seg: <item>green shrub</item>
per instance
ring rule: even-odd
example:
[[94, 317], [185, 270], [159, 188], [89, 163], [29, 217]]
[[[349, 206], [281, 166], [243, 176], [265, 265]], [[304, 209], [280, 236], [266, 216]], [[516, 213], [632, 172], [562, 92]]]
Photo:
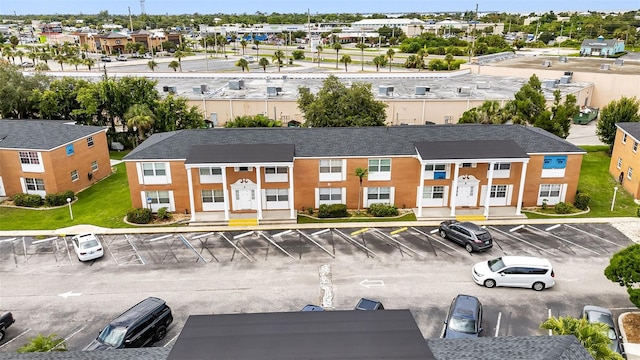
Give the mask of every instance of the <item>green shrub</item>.
[[69, 190], [64, 192], [52, 194], [46, 194], [44, 201], [45, 205], [51, 207], [62, 206], [68, 203], [67, 202], [66, 198], [75, 199], [75, 195], [73, 191]]
[[590, 196], [588, 194], [584, 193], [578, 192], [576, 196], [576, 197], [574, 205], [577, 209], [583, 210], [587, 210], [589, 205], [590, 200]]
[[38, 207], [42, 205], [43, 199], [39, 195], [35, 194], [30, 194], [20, 193], [12, 196], [12, 200], [13, 200], [16, 206], [27, 207]]
[[161, 208], [159, 208], [157, 212], [157, 218], [160, 220], [166, 220], [171, 218], [172, 216], [172, 215], [165, 206]]
[[375, 217], [383, 217], [396, 216], [400, 213], [395, 205], [376, 203], [370, 205], [367, 212]]
[[637, 208], [636, 214], [639, 218], [640, 216], [640, 206], [639, 208]]
[[571, 204], [563, 202], [558, 202], [554, 207], [554, 211], [558, 214], [566, 214], [570, 213], [573, 207]]
[[340, 218], [348, 216], [346, 204], [333, 204], [331, 205], [323, 204], [319, 206], [318, 215], [319, 218]]
[[548, 207], [548, 201], [547, 199], [543, 199], [542, 202], [542, 207], [541, 205], [542, 210], [546, 210]]
[[127, 221], [131, 223], [142, 224], [146, 224], [151, 222], [152, 218], [152, 210], [145, 208], [132, 208], [127, 213]]
[[313, 207], [309, 207], [308, 209], [307, 207], [307, 212], [309, 215], [313, 215], [314, 211], [314, 208]]

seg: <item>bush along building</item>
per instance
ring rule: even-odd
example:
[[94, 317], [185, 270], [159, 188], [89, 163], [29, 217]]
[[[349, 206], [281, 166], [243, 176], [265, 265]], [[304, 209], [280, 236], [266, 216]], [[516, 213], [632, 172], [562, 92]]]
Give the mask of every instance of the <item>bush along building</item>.
[[[192, 223], [277, 222], [296, 222], [297, 212], [325, 204], [346, 204], [349, 209], [366, 208], [375, 203], [395, 204], [399, 208], [412, 209], [418, 218], [454, 218], [464, 214], [483, 218], [520, 217], [523, 207], [547, 205], [574, 201], [584, 151], [564, 140], [538, 128], [515, 125], [458, 124], [454, 125], [348, 128], [244, 128], [184, 130], [153, 135], [125, 157], [132, 201], [134, 207], [148, 207], [154, 212], [164, 206], [171, 211], [191, 214]], [[359, 177], [355, 175], [357, 168], [369, 169], [363, 181], [361, 198]]]

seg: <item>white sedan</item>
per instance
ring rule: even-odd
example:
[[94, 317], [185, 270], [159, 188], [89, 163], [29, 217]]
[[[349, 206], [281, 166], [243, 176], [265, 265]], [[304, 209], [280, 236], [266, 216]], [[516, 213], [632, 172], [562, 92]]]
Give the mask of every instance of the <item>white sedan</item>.
[[87, 233], [89, 234], [80, 234], [72, 237], [72, 243], [74, 250], [76, 253], [79, 261], [87, 261], [97, 259], [103, 256], [104, 254], [103, 248], [99, 239], [95, 234]]

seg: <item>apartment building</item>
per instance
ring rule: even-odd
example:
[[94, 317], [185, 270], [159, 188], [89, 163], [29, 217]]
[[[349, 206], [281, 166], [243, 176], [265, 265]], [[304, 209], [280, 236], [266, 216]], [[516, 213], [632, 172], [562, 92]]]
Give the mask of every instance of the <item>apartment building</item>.
[[[205, 221], [223, 223], [240, 218], [254, 218], [259, 222], [282, 221], [296, 221], [297, 212], [324, 204], [344, 203], [349, 208], [365, 208], [374, 203], [389, 203], [415, 212], [418, 218], [456, 217], [462, 209], [489, 219], [497, 208], [502, 216], [519, 217], [523, 207], [574, 201], [584, 151], [566, 141], [538, 128], [515, 125], [498, 125], [460, 124], [446, 125], [352, 128], [269, 128], [184, 130], [154, 135], [125, 157], [132, 202], [135, 207], [148, 207], [155, 211], [164, 206], [171, 211], [189, 213], [193, 222]], [[368, 168], [368, 175], [364, 180], [361, 198], [359, 179], [354, 173], [357, 168]]]
[[70, 190], [78, 192], [110, 174], [111, 170], [105, 127], [71, 125], [61, 121], [47, 120], [0, 120], [0, 197], [9, 197], [17, 193], [37, 194], [43, 197], [48, 194]]
[[640, 199], [640, 155], [638, 151], [640, 140], [640, 123], [632, 122], [628, 123], [620, 123], [616, 124], [616, 134], [609, 167], [610, 174], [636, 199]]

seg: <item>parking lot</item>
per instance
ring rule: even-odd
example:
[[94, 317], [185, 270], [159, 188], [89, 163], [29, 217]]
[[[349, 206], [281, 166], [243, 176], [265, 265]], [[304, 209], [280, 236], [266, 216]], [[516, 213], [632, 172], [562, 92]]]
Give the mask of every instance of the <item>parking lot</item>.
[[[78, 262], [69, 236], [0, 238], [0, 270], [13, 281], [30, 281], [34, 284], [10, 294], [3, 290], [1, 311], [13, 311], [18, 321], [7, 332], [7, 340], [0, 344], [0, 352], [14, 351], [37, 333], [55, 333], [66, 339], [70, 349], [79, 350], [87, 344], [108, 321], [135, 303], [131, 299], [154, 295], [163, 297], [173, 309], [175, 321], [165, 339], [155, 346], [171, 346], [189, 314], [277, 311], [297, 311], [309, 302], [334, 310], [350, 310], [360, 296], [381, 300], [387, 309], [410, 308], [425, 338], [440, 337], [450, 301], [458, 292], [478, 296], [484, 304], [484, 336], [546, 335], [538, 326], [549, 316], [578, 315], [583, 304], [594, 304], [610, 307], [618, 314], [630, 305], [625, 290], [603, 278], [602, 271], [612, 254], [631, 244], [630, 240], [608, 224], [561, 224], [555, 225], [486, 226], [494, 238], [493, 249], [482, 253], [467, 253], [464, 248], [439, 236], [436, 227], [419, 226], [411, 227], [287, 229], [267, 231], [241, 231], [153, 234], [98, 235], [106, 253], [100, 260]], [[470, 277], [470, 268], [474, 263], [503, 255], [528, 255], [548, 258], [555, 267], [557, 284], [554, 288], [540, 292], [522, 289], [488, 289], [474, 284]], [[88, 314], [78, 314], [75, 309], [84, 300], [94, 308]]]

